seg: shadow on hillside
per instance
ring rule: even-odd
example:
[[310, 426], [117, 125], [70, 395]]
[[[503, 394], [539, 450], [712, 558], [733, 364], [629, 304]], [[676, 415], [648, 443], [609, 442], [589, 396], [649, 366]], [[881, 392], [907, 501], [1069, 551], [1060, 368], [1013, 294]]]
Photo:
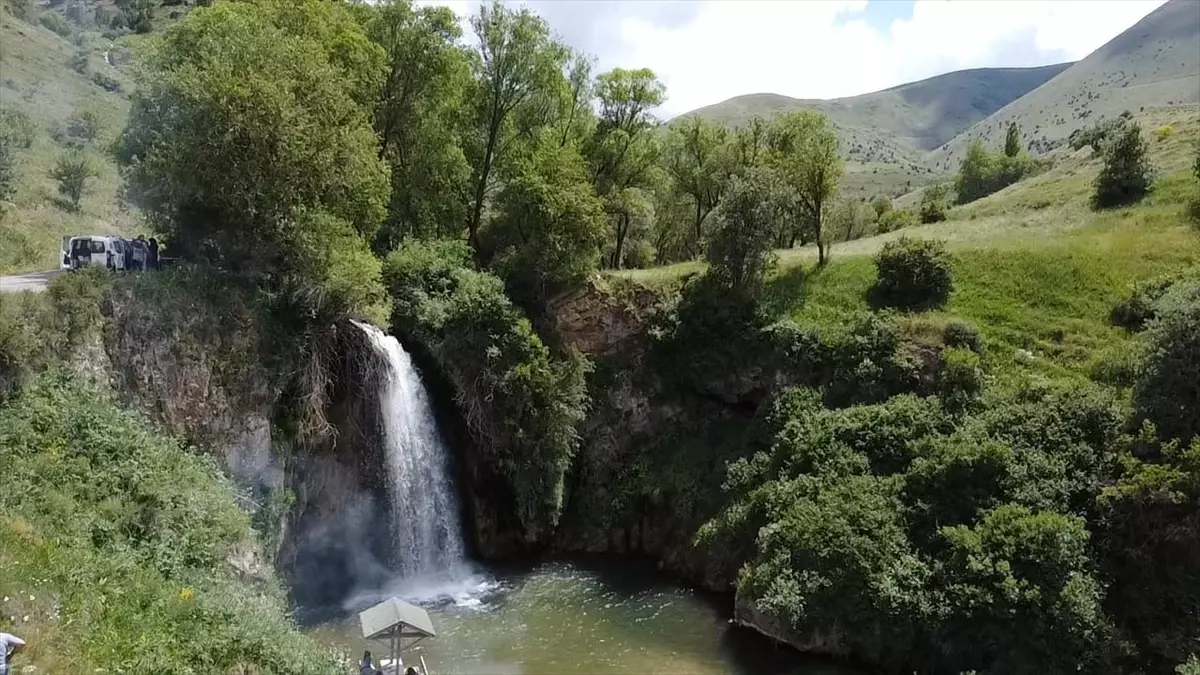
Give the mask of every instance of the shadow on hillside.
[[808, 282], [814, 277], [820, 274], [822, 268], [797, 265], [784, 271], [768, 282], [763, 297], [762, 306], [765, 312], [772, 316], [776, 316], [796, 308], [804, 306], [806, 299]]

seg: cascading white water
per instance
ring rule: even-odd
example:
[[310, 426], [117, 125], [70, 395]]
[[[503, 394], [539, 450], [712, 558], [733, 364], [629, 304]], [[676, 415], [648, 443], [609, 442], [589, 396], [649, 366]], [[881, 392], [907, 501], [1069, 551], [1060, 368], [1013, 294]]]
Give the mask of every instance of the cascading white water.
[[395, 338], [370, 325], [354, 322], [367, 335], [374, 349], [387, 364], [379, 392], [391, 504], [392, 532], [396, 562], [401, 579], [456, 576], [464, 567], [465, 558], [456, 498], [449, 470], [449, 452], [439, 433], [435, 418], [420, 376], [409, 355]]

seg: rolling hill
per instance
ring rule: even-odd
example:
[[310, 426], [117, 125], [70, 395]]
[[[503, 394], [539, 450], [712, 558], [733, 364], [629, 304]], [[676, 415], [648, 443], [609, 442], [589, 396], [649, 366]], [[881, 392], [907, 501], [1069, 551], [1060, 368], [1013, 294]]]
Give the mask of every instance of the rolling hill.
[[982, 139], [992, 147], [999, 147], [1010, 122], [1018, 122], [1032, 151], [1043, 152], [1062, 144], [1072, 131], [1129, 110], [1135, 113], [1143, 108], [1200, 103], [1200, 3], [1193, 0], [1171, 0], [1085, 58], [1030, 92], [1006, 105], [960, 134], [932, 154], [932, 162], [938, 170], [949, 171], [956, 167], [971, 139]]
[[900, 145], [919, 150], [931, 150], [953, 138], [958, 133], [1055, 77], [1072, 65], [1068, 63], [1031, 68], [988, 68], [957, 71], [867, 94], [830, 100], [796, 99], [774, 94], [754, 94], [737, 97], [687, 113], [712, 121], [736, 126], [755, 115], [767, 117], [775, 113], [802, 108], [812, 108], [823, 111], [839, 128], [873, 130], [887, 135]]

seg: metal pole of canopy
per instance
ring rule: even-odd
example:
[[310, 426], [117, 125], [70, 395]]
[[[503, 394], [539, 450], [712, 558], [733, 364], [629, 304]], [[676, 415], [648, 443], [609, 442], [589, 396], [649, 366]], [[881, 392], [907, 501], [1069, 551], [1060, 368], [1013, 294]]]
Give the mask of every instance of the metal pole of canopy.
[[402, 629], [398, 628], [393, 631], [391, 643], [391, 662], [392, 670], [395, 675], [399, 675], [400, 671], [398, 661], [397, 663], [398, 655], [398, 649], [397, 645], [398, 639], [398, 632]]

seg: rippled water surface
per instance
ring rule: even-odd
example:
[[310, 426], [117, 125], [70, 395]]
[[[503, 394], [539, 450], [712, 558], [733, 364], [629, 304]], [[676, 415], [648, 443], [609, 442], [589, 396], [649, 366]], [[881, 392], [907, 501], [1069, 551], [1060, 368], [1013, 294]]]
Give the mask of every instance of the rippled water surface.
[[[728, 622], [728, 600], [719, 603], [702, 594], [684, 589], [640, 571], [601, 569], [557, 563], [522, 572], [479, 575], [447, 585], [412, 583], [386, 591], [426, 606], [439, 637], [419, 645], [413, 653], [423, 655], [433, 674], [472, 673], [559, 675], [619, 673], [660, 674], [847, 675], [853, 671], [802, 657]], [[355, 618], [315, 628], [318, 637], [360, 654], [365, 647], [379, 654], [384, 650], [363, 641]]]

